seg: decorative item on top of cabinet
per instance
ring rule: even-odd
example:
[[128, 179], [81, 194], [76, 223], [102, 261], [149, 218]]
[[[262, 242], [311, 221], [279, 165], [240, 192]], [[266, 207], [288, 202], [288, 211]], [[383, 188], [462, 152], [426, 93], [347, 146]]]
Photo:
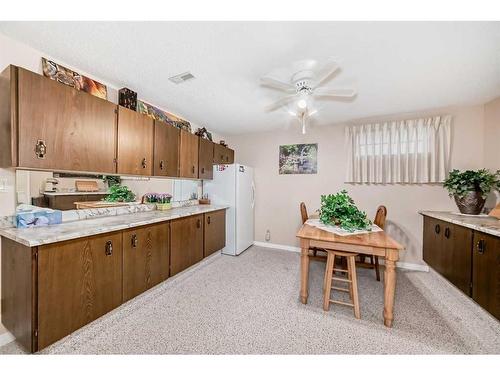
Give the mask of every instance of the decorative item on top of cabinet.
[[123, 302], [127, 301], [168, 278], [169, 268], [169, 223], [167, 222], [130, 229], [123, 231]]
[[170, 242], [171, 246], [170, 251], [170, 277], [193, 265], [203, 259], [203, 234], [204, 236], [203, 227], [204, 218], [203, 214], [177, 219], [170, 222]]
[[200, 179], [213, 179], [213, 166], [214, 150], [214, 146], [213, 142], [203, 138], [199, 138], [199, 150], [198, 175]]
[[225, 224], [226, 210], [220, 210], [204, 214], [204, 257], [207, 257], [215, 252], [220, 250], [225, 247], [225, 230], [226, 226]]
[[500, 320], [500, 238], [488, 234], [475, 231], [474, 236], [473, 258], [472, 262], [473, 266], [472, 271], [472, 296], [475, 301], [498, 319]]
[[117, 173], [122, 174], [142, 175], [149, 176], [153, 175], [153, 146], [154, 124], [153, 120], [149, 117], [120, 106], [118, 108], [118, 142], [117, 165]]
[[0, 138], [0, 166], [5, 167], [15, 167], [37, 169], [116, 173], [116, 166], [114, 162], [116, 143], [116, 106], [112, 103], [59, 83], [43, 76], [11, 65], [1, 74], [0, 97], [2, 101], [0, 108], [0, 126], [2, 134]]
[[179, 176], [189, 178], [198, 178], [198, 157], [199, 137], [189, 132], [181, 130], [180, 132], [179, 171], [180, 171]]
[[119, 105], [132, 110], [135, 111], [137, 110], [137, 92], [134, 92], [134, 91], [127, 88], [123, 88], [119, 90]]
[[179, 159], [180, 131], [179, 129], [167, 123], [161, 121], [155, 120], [154, 145], [154, 176], [160, 176], [179, 177]]

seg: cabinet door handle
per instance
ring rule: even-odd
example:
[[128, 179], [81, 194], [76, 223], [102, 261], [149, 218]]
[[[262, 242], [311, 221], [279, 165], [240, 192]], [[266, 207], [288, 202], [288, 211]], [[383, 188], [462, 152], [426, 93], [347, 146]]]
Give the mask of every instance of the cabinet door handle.
[[485, 251], [486, 245], [485, 241], [482, 239], [478, 241], [477, 245], [478, 253], [482, 255]]
[[137, 248], [138, 244], [138, 239], [136, 234], [133, 234], [131, 238], [131, 243], [133, 248]]
[[435, 227], [435, 233], [438, 234], [439, 234], [441, 229], [439, 224], [436, 224]]
[[208, 216], [207, 221], [208, 224], [210, 224], [211, 220], [210, 216]]
[[205, 173], [205, 169], [203, 166], [202, 169], [201, 173], [204, 174]]
[[160, 166], [160, 170], [163, 170], [164, 168], [164, 162], [165, 161], [161, 160], [159, 166]]
[[194, 175], [195, 171], [195, 167], [193, 164], [192, 168], [192, 172]]
[[141, 164], [143, 169], [145, 169], [147, 166], [147, 162], [146, 158], [143, 158]]
[[111, 242], [110, 240], [106, 242], [105, 247], [105, 252], [106, 256], [111, 256], [113, 253], [113, 247], [112, 240]]
[[201, 226], [201, 220], [199, 219], [198, 218], [197, 222], [196, 226], [197, 224], [197, 228], [200, 228]]
[[447, 239], [450, 238], [450, 231], [449, 227], [446, 227], [444, 234]]
[[37, 157], [37, 158], [42, 159], [45, 157], [47, 151], [47, 147], [44, 140], [37, 140], [37, 142], [35, 146], [35, 153]]

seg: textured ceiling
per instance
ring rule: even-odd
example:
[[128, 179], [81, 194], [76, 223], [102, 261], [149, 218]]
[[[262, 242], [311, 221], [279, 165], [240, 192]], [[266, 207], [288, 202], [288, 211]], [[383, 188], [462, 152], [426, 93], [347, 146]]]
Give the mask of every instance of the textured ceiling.
[[[125, 86], [136, 90], [143, 99], [221, 134], [234, 134], [283, 128], [291, 124], [291, 116], [282, 110], [267, 114], [263, 109], [265, 105], [280, 97], [280, 92], [259, 86], [259, 78], [272, 70], [288, 65], [297, 60], [311, 58], [322, 61], [331, 56], [336, 57], [342, 68], [341, 72], [328, 82], [326, 86], [356, 88], [359, 94], [353, 102], [322, 100], [315, 122], [319, 126], [353, 119], [429, 109], [452, 105], [481, 103], [500, 95], [500, 23], [472, 22], [191, 22], [1, 22], [0, 31], [9, 36], [103, 79], [119, 88]], [[168, 77], [190, 70], [197, 78], [177, 86], [169, 81]]]

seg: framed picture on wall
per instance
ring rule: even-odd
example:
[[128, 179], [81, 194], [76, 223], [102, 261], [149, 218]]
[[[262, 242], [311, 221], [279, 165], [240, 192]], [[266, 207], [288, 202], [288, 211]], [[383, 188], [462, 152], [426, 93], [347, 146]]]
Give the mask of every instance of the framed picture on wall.
[[317, 174], [317, 162], [318, 144], [293, 144], [291, 145], [283, 145], [279, 146], [279, 174]]

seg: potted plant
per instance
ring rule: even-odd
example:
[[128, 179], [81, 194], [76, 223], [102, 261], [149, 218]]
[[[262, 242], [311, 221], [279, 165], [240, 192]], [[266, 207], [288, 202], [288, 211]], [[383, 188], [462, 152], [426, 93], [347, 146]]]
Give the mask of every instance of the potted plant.
[[171, 200], [172, 196], [170, 194], [166, 193], [148, 193], [144, 195], [143, 199], [143, 203], [150, 204], [154, 204], [158, 210], [167, 210], [171, 208]]
[[156, 196], [157, 201], [156, 205], [158, 210], [167, 210], [171, 209], [171, 201], [172, 195], [171, 195], [167, 193], [161, 193]]
[[109, 187], [109, 195], [108, 195], [102, 200], [109, 202], [133, 202], [135, 199], [135, 195], [127, 186], [123, 185], [116, 184]]
[[346, 190], [343, 190], [337, 194], [323, 195], [321, 197], [321, 207], [319, 210], [320, 221], [324, 224], [331, 225], [337, 225], [341, 228], [352, 233], [356, 230], [371, 230], [372, 226], [372, 222], [367, 218], [366, 214], [358, 209], [354, 203], [353, 199], [348, 194]]
[[444, 182], [444, 186], [448, 191], [450, 197], [454, 197], [456, 203], [461, 213], [466, 214], [477, 215], [481, 213], [488, 195], [491, 191], [500, 189], [500, 170], [493, 173], [486, 169], [481, 169], [476, 171], [472, 170], [468, 170], [461, 172], [454, 168], [449, 174], [447, 178]]

